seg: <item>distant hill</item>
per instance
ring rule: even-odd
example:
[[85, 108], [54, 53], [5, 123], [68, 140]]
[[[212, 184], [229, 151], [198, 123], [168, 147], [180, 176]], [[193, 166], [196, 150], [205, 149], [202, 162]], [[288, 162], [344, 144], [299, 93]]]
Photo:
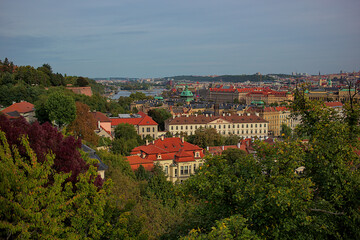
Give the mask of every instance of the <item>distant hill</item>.
[[210, 82], [221, 82], [219, 81], [226, 82], [243, 82], [250, 81], [254, 82], [265, 81], [271, 81], [276, 80], [272, 77], [267, 75], [257, 75], [253, 74], [255, 75], [231, 75], [211, 76], [179, 76], [169, 77], [172, 78], [176, 81], [186, 80], [193, 81], [197, 81], [201, 82], [205, 81]]

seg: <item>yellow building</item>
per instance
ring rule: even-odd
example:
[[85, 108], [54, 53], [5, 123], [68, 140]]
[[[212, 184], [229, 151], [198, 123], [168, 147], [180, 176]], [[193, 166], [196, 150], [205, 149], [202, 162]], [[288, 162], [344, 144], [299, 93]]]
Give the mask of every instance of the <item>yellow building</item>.
[[165, 130], [169, 132], [174, 136], [183, 134], [188, 135], [193, 135], [197, 129], [204, 128], [212, 128], [216, 129], [218, 133], [224, 135], [228, 135], [233, 134], [243, 138], [252, 138], [265, 139], [268, 135], [268, 122], [262, 118], [256, 115], [252, 115], [249, 113], [244, 115], [236, 114], [222, 114], [221, 116], [203, 115], [188, 115], [179, 117], [175, 117], [166, 121], [165, 124]]

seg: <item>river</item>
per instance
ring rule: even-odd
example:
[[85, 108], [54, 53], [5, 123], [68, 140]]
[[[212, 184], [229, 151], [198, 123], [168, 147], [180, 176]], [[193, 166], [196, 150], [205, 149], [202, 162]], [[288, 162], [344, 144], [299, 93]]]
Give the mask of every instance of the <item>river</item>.
[[133, 91], [127, 90], [120, 90], [115, 94], [110, 97], [112, 99], [117, 99], [121, 97], [129, 97], [131, 93], [140, 92], [141, 92], [148, 96], [160, 96], [163, 91], [167, 89], [159, 88], [155, 88], [151, 90], [131, 90]]

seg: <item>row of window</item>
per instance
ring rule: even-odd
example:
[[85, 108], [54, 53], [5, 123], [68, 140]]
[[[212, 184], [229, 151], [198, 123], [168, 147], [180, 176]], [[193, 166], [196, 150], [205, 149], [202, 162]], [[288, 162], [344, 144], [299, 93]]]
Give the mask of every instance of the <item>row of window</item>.
[[[190, 175], [192, 170], [191, 168], [193, 167], [193, 172], [195, 173], [197, 167], [196, 164], [193, 164], [193, 166], [189, 165], [191, 166], [181, 166], [180, 168], [180, 172], [179, 176], [185, 175]], [[168, 170], [168, 166], [165, 166], [164, 170], [166, 175], [167, 173], [168, 175], [169, 168]], [[174, 172], [175, 177], [177, 177], [178, 175], [178, 169], [176, 168]], [[204, 164], [200, 163], [199, 162], [199, 167], [200, 167]]]
[[[240, 135], [241, 133], [241, 135], [248, 134], [265, 134], [268, 132], [265, 130], [261, 130], [261, 128], [258, 132], [258, 130], [243, 130], [239, 131], [241, 130], [234, 131], [236, 130], [225, 132], [227, 131], [218, 131], [219, 133], [224, 135], [227, 134], [236, 134]], [[175, 131], [173, 132], [171, 133], [173, 134], [181, 134], [182, 131]], [[193, 131], [191, 131], [190, 134], [195, 134], [195, 132]]]
[[[258, 124], [246, 124], [241, 124], [241, 128], [249, 128], [249, 125], [250, 125], [250, 128], [253, 128], [255, 126], [256, 129], [258, 126]], [[191, 124], [188, 128], [188, 126], [180, 126], [180, 130], [188, 130], [188, 129], [192, 130], [193, 128], [193, 126]], [[209, 125], [210, 126], [206, 125], [205, 124], [205, 128], [209, 127], [210, 129], [211, 127], [217, 129], [217, 126], [218, 126], [218, 129], [222, 129], [222, 125]], [[231, 128], [231, 125], [227, 125], [223, 125], [223, 129], [227, 129], [226, 128], [226, 126], [228, 126], [227, 128]], [[259, 127], [266, 127], [266, 124], [259, 124]], [[179, 126], [175, 126], [175, 130], [179, 130]], [[232, 128], [236, 128], [236, 124], [234, 124], [233, 123]], [[195, 124], [194, 129], [198, 129], [198, 126], [196, 125]], [[237, 124], [237, 128], [240, 128], [240, 124]], [[174, 130], [174, 126], [171, 126], [171, 130]], [[199, 127], [200, 129], [200, 126]]]
[[[145, 131], [146, 130], [146, 132], [150, 132], [151, 132], [151, 127], [148, 127], [145, 129], [145, 127], [142, 128], [142, 133], [144, 133]], [[156, 132], [155, 131], [155, 127], [152, 127], [152, 132]]]

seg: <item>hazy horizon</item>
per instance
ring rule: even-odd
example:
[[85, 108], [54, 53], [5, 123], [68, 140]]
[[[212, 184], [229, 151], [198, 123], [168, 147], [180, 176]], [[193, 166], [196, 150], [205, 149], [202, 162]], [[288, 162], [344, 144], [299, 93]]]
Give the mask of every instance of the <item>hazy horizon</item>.
[[113, 76], [136, 78], [151, 78], [184, 75], [230, 75], [253, 74], [259, 72], [263, 74], [278, 73], [290, 74], [294, 72], [317, 75], [319, 71], [323, 74], [338, 73], [341, 69], [345, 72], [360, 71], [360, 16], [357, 12], [360, 8], [360, 1], [356, 0], [339, 1], [335, 0], [312, 0], [294, 1], [276, 0], [272, 1], [260, 0], [225, 0], [171, 1], [157, 0], [151, 1], [141, 0], [75, 1], [15, 0], [0, 2], [0, 59], [7, 58], [18, 65], [29, 65], [37, 67], [45, 63], [50, 64], [55, 72], [71, 75], [84, 76], [94, 78]]

